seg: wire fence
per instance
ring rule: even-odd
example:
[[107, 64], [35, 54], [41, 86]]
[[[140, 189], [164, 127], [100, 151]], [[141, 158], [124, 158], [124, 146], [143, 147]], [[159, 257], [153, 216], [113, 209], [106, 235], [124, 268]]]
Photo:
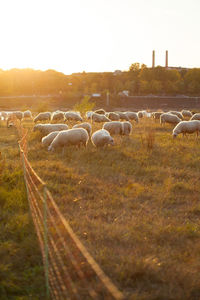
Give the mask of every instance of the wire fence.
[[27, 147], [27, 132], [19, 122], [15, 120], [15, 125], [18, 131], [20, 138], [19, 144], [21, 161], [23, 165], [24, 177], [31, 214], [41, 250], [45, 273], [46, 289], [47, 298], [58, 299], [124, 299], [122, 294], [105, 274], [86, 249], [75, 234], [69, 224], [63, 216], [55, 202], [45, 183], [40, 178], [33, 169], [27, 157], [28, 152]]

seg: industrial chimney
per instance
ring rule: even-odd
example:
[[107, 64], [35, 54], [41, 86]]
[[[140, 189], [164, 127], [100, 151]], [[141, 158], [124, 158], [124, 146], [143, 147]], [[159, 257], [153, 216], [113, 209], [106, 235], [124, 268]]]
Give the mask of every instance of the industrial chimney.
[[155, 50], [153, 50], [152, 53], [152, 68], [156, 67], [155, 66]]
[[166, 54], [165, 67], [168, 68], [168, 50], [166, 50]]

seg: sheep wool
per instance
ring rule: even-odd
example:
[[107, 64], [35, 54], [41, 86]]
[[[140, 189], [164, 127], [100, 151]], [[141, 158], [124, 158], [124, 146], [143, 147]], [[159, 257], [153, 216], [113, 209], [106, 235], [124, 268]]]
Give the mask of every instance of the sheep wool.
[[91, 138], [93, 145], [97, 147], [103, 147], [110, 144], [110, 145], [114, 145], [114, 141], [112, 137], [111, 137], [109, 132], [108, 131], [104, 129], [101, 129], [93, 133], [92, 137]]

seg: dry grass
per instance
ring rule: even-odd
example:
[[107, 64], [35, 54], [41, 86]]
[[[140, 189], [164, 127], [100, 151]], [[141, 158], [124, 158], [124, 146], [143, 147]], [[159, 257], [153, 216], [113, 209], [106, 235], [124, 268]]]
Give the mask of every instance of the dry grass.
[[[195, 300], [200, 299], [200, 220], [200, 198], [199, 172], [200, 158], [200, 143], [193, 135], [186, 139], [179, 137], [173, 141], [171, 135], [172, 127], [168, 126], [162, 127], [157, 123], [144, 119], [137, 125], [133, 124], [133, 134], [129, 137], [116, 137], [116, 146], [105, 149], [96, 149], [89, 143], [87, 149], [76, 149], [72, 147], [66, 150], [64, 157], [61, 152], [55, 153], [49, 153], [41, 146], [38, 135], [32, 132], [29, 138], [29, 158], [34, 168], [47, 184], [62, 212], [82, 241], [106, 273], [126, 296], [128, 299], [157, 300], [169, 299], [174, 300]], [[95, 125], [94, 129], [99, 129], [101, 125]], [[32, 126], [28, 122], [25, 126]]]

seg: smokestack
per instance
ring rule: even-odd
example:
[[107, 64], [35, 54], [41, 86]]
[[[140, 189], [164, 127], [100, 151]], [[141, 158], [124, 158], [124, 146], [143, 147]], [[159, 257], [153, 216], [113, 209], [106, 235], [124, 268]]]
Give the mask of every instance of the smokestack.
[[168, 68], [168, 50], [166, 50], [166, 56], [165, 67]]
[[155, 50], [153, 50], [152, 53], [152, 68], [156, 67], [155, 66]]

